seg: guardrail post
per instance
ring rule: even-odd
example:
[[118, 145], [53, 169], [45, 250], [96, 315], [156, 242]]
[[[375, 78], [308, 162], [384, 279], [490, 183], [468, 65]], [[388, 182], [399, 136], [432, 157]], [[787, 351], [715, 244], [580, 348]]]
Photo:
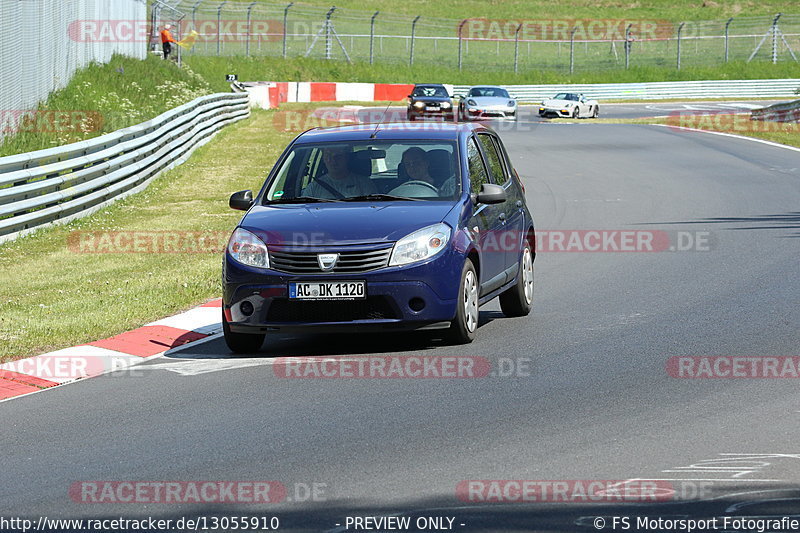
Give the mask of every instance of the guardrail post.
[[630, 29], [633, 26], [630, 24], [626, 27], [625, 34], [625, 68], [628, 69], [629, 67], [629, 61], [631, 44], [630, 37], [631, 36]]
[[461, 70], [462, 68], [462, 33], [463, 25], [466, 23], [468, 19], [463, 19], [460, 23], [458, 27], [458, 69]]
[[681, 70], [681, 38], [682, 30], [686, 22], [681, 22], [678, 28], [677, 35], [677, 70]]
[[286, 59], [287, 51], [287, 24], [288, 12], [294, 3], [295, 2], [290, 2], [284, 9], [283, 21], [282, 52], [282, 57]]
[[778, 27], [778, 21], [782, 14], [783, 13], [778, 13], [775, 17], [772, 24], [772, 63], [775, 64], [777, 63], [777, 57], [778, 35], [779, 30]]
[[379, 11], [376, 11], [372, 16], [370, 22], [370, 33], [369, 56], [369, 63], [373, 65], [374, 36], [374, 32], [375, 18], [379, 15]]
[[725, 25], [725, 42], [724, 40], [725, 48], [725, 62], [727, 63], [729, 59], [729, 27], [735, 17], [730, 17], [727, 21]]
[[228, 2], [225, 0], [218, 6], [217, 11], [217, 56], [219, 56], [221, 52], [221, 13], [223, 6]]
[[410, 54], [409, 65], [413, 65], [414, 56], [415, 34], [415, 28], [418, 21], [421, 16], [420, 14], [413, 19], [411, 32], [410, 49]]
[[514, 73], [516, 74], [518, 71], [518, 53], [519, 37], [519, 33], [521, 29], [523, 24], [521, 22], [517, 28], [516, 27], [515, 34], [515, 39], [514, 62]]
[[573, 74], [574, 70], [574, 35], [577, 30], [577, 26], [573, 27], [570, 33], [570, 74]]
[[247, 26], [246, 49], [246, 56], [250, 57], [250, 51], [251, 29], [251, 13], [254, 6], [257, 2], [253, 1], [248, 7], [247, 12]]

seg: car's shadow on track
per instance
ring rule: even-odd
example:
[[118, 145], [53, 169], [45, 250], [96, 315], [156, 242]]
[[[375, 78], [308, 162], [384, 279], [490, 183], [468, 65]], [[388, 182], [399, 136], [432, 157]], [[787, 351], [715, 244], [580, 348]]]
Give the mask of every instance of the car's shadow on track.
[[[687, 221], [656, 222], [646, 223], [642, 225], [692, 225], [725, 224], [730, 225], [721, 229], [730, 230], [800, 230], [800, 212], [796, 211], [792, 212], [763, 215], [732, 217], [713, 217]], [[783, 236], [794, 238], [800, 237], [800, 231], [789, 233]]]
[[[260, 351], [247, 354], [234, 354], [228, 350], [221, 337], [207, 349], [198, 349], [194, 344], [176, 348], [166, 353], [164, 357], [170, 359], [191, 359], [248, 358], [257, 357], [270, 358], [308, 356], [330, 356], [380, 354], [410, 352], [416, 354], [422, 352], [436, 350], [445, 346], [452, 346], [446, 338], [446, 330], [381, 332], [365, 332], [356, 330], [350, 332], [325, 334], [299, 334], [277, 333], [268, 334]], [[496, 319], [506, 318], [500, 311], [482, 310], [479, 315], [479, 330]]]

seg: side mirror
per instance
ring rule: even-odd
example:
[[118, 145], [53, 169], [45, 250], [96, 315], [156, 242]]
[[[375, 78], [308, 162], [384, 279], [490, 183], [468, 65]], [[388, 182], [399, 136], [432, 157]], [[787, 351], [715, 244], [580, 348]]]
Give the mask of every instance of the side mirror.
[[507, 199], [507, 195], [505, 189], [499, 185], [495, 184], [486, 183], [481, 186], [480, 192], [476, 195], [473, 195], [475, 202], [479, 204], [499, 204], [505, 202]]
[[232, 194], [229, 200], [229, 207], [233, 209], [238, 210], [247, 211], [253, 204], [253, 194], [251, 190], [244, 190]]

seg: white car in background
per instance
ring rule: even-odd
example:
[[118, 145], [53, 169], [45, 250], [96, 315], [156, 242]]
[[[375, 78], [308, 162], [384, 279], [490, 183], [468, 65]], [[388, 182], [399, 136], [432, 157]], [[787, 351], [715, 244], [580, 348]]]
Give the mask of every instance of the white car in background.
[[539, 108], [539, 116], [547, 118], [557, 117], [580, 118], [597, 118], [599, 114], [599, 105], [597, 100], [587, 99], [582, 93], [559, 93], [552, 98], [544, 100], [542, 104]]
[[459, 119], [463, 121], [472, 120], [507, 118], [513, 120], [517, 120], [517, 102], [515, 98], [511, 97], [506, 89], [498, 86], [476, 86], [469, 89], [467, 93], [461, 96], [458, 111]]

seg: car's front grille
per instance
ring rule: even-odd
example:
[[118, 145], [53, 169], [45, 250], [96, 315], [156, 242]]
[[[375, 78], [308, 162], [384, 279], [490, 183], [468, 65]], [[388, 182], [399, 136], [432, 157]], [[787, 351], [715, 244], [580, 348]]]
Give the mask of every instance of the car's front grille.
[[343, 301], [296, 301], [284, 299], [273, 300], [267, 313], [267, 322], [273, 323], [296, 322], [306, 323], [315, 322], [343, 322], [359, 320], [397, 319], [397, 314], [384, 297], [376, 296], [361, 300]]
[[[378, 247], [362, 248], [355, 250], [332, 249], [322, 252], [314, 251], [270, 248], [270, 264], [272, 269], [293, 274], [309, 274], [332, 273], [336, 274], [349, 273], [362, 273], [382, 268], [387, 266], [392, 249], [392, 244], [385, 244]], [[337, 252], [339, 256], [335, 266], [332, 270], [324, 271], [320, 268], [318, 257], [320, 253], [328, 254]]]

